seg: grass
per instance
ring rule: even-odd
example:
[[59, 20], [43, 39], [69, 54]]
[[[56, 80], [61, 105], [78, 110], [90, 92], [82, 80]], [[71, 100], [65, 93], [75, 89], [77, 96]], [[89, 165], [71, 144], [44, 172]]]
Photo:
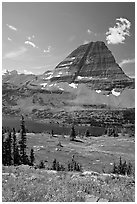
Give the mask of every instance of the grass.
[[[77, 141], [70, 141], [68, 136], [63, 137], [60, 135], [55, 135], [52, 139], [48, 133], [36, 134], [28, 133], [27, 136], [28, 153], [33, 146], [36, 160], [35, 161], [36, 165], [42, 160], [45, 162], [46, 169], [34, 169], [33, 167], [21, 166], [16, 167], [12, 166], [3, 168], [2, 188], [3, 202], [52, 202], [81, 202], [86, 201], [86, 197], [89, 195], [93, 195], [97, 197], [106, 199], [111, 202], [131, 202], [135, 201], [135, 180], [133, 176], [129, 178], [127, 177], [114, 176], [103, 175], [103, 172], [110, 172], [113, 168], [113, 163], [119, 161], [119, 157], [121, 156], [122, 160], [130, 161], [134, 167], [135, 154], [134, 145], [135, 139], [133, 138], [119, 136], [118, 138], [109, 137], [105, 136], [97, 137], [83, 138], [77, 137]], [[46, 170], [52, 166], [52, 163], [55, 158], [66, 167], [69, 161], [71, 161], [72, 155], [74, 155], [75, 160], [82, 165], [82, 171], [95, 171], [100, 173], [97, 175], [80, 175], [83, 173], [69, 172], [56, 172], [56, 173]], [[61, 142], [62, 147], [58, 147], [58, 142]], [[57, 151], [56, 147], [61, 149], [61, 151]]]
[[[81, 138], [77, 138], [77, 141], [70, 141], [68, 136], [65, 135], [65, 139], [60, 135], [50, 138], [50, 135], [46, 134], [30, 134], [28, 133], [27, 139], [28, 149], [29, 153], [31, 148], [31, 147], [35, 146], [34, 150], [36, 159], [36, 163], [37, 163], [41, 160], [48, 161], [45, 163], [49, 166], [51, 166], [52, 161], [56, 158], [59, 162], [65, 165], [69, 164], [68, 163], [71, 159], [73, 154], [75, 155], [75, 159], [81, 164], [82, 164], [84, 170], [91, 170], [95, 171], [100, 172], [104, 171], [107, 172], [112, 169], [113, 163], [119, 161], [120, 155], [122, 159], [122, 160], [126, 160], [127, 162], [131, 161], [134, 167], [135, 153], [134, 138], [122, 137], [123, 136], [116, 138], [104, 136], [99, 137]], [[63, 147], [60, 147], [61, 151], [57, 151], [56, 149], [59, 142], [60, 141]]]
[[45, 170], [38, 170], [40, 169], [35, 170], [26, 166], [14, 167], [3, 167], [3, 172], [9, 173], [9, 175], [3, 175], [3, 202], [82, 202], [86, 201], [86, 195], [93, 195], [97, 197], [106, 199], [111, 202], [133, 202], [135, 198], [135, 190], [134, 179], [130, 178], [123, 178], [119, 176], [115, 178], [107, 176], [108, 177], [94, 176], [88, 176], [90, 175], [83, 176], [77, 173], [65, 173], [67, 172], [62, 173], [58, 172], [58, 173], [49, 172]]

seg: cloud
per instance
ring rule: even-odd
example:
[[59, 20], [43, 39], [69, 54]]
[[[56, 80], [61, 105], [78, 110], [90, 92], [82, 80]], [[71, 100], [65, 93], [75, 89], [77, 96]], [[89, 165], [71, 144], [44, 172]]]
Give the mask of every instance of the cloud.
[[46, 53], [50, 53], [51, 51], [51, 46], [48, 46], [48, 49], [46, 51], [45, 48], [43, 52]]
[[31, 41], [33, 37], [34, 40], [35, 36], [33, 34], [32, 36], [28, 36], [27, 38], [30, 42]]
[[15, 58], [23, 54], [27, 51], [27, 48], [23, 47], [21, 47], [17, 50], [13, 51], [6, 54], [5, 53], [4, 59], [10, 59]]
[[116, 19], [117, 23], [116, 21], [116, 26], [112, 27], [114, 28], [110, 27], [108, 32], [106, 32], [106, 40], [108, 44], [115, 44], [124, 43], [125, 39], [126, 36], [130, 36], [130, 32], [129, 32], [131, 24], [132, 23], [127, 20], [128, 19], [122, 18], [118, 18]]
[[13, 40], [9, 37], [8, 36], [8, 41], [12, 41]]
[[5, 25], [7, 25], [9, 29], [16, 31], [19, 30], [17, 28], [11, 25], [7, 24]]
[[31, 74], [35, 74], [30, 71], [24, 70], [23, 73], [27, 75]]
[[91, 34], [92, 32], [89, 28], [87, 31], [88, 34]]
[[29, 41], [25, 41], [25, 44], [27, 44], [33, 47], [34, 48], [38, 48], [33, 42]]
[[96, 32], [95, 34], [92, 30], [88, 29], [87, 28], [87, 32], [86, 30], [87, 34], [91, 35], [91, 34], [95, 36], [98, 34]]
[[120, 68], [121, 67], [126, 64], [135, 63], [135, 58], [131, 59], [123, 59], [119, 64]]
[[31, 38], [29, 35], [27, 38], [30, 42]]

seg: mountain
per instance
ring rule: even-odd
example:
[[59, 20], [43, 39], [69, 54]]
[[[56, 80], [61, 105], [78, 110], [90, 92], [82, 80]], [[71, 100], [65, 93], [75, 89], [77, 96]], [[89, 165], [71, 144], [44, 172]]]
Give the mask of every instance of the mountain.
[[51, 82], [66, 82], [70, 84], [73, 83], [78, 84], [85, 83], [87, 87], [93, 90], [99, 89], [104, 90], [110, 90], [110, 91], [114, 88], [122, 88], [129, 87], [134, 88], [134, 80], [130, 78], [126, 75], [122, 69], [116, 62], [114, 57], [111, 52], [105, 44], [105, 43], [101, 41], [96, 41], [98, 42], [91, 42], [87, 44], [83, 45], [80, 46], [76, 49], [70, 54], [60, 63], [56, 66], [54, 71], [50, 79]]
[[[4, 91], [7, 87], [12, 88], [18, 88], [23, 94], [23, 90], [27, 96], [33, 97], [34, 90], [40, 93], [43, 91], [43, 96], [39, 96], [45, 98], [44, 92], [45, 90], [45, 94], [49, 93], [53, 93], [52, 96], [54, 96], [50, 102], [53, 107], [52, 108], [57, 106], [61, 108], [66, 108], [63, 104], [67, 104], [67, 106], [71, 106], [98, 105], [103, 105], [104, 107], [121, 108], [131, 108], [135, 107], [135, 81], [127, 76], [122, 69], [117, 63], [113, 55], [103, 41], [97, 41], [82, 45], [77, 48], [71, 53], [61, 62], [56, 66], [54, 70], [47, 71], [40, 75], [31, 75], [19, 74], [14, 71], [3, 75], [3, 83]], [[56, 97], [58, 98], [56, 94], [60, 94], [60, 102], [58, 99], [56, 102]], [[30, 103], [31, 111], [33, 104]], [[21, 104], [27, 104], [25, 103], [21, 101]], [[55, 101], [55, 104], [53, 105], [53, 101]], [[47, 101], [45, 103], [49, 105]], [[58, 106], [56, 103], [58, 101]]]
[[67, 57], [60, 63], [57, 65], [53, 74], [53, 77], [63, 81], [65, 80], [66, 82], [66, 78], [70, 80], [71, 82], [75, 82], [76, 80], [83, 79], [90, 80], [96, 78], [104, 79], [117, 80], [129, 80], [129, 78], [123, 71], [116, 62], [114, 57], [111, 52], [107, 47], [104, 42], [98, 41], [96, 42], [91, 42], [87, 44], [83, 45], [80, 46], [76, 49]]

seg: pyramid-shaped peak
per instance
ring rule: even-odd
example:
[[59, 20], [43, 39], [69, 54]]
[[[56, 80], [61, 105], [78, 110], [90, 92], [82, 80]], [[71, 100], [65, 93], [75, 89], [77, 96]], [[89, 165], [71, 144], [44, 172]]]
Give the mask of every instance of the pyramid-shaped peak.
[[97, 41], [95, 42], [90, 42], [87, 44], [81, 45], [77, 48], [71, 53], [60, 63], [56, 66], [54, 73], [54, 77], [58, 77], [61, 79], [66, 78], [70, 78], [73, 82], [78, 76], [82, 77], [99, 78], [114, 79], [112, 80], [119, 79], [117, 80], [123, 79], [127, 79], [129, 78], [123, 71], [116, 62], [116, 61], [113, 55], [106, 45], [103, 41]]

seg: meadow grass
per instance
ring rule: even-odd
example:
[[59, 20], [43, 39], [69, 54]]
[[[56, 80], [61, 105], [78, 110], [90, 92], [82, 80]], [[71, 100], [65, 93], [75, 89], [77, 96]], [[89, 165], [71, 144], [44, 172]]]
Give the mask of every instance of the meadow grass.
[[[134, 167], [134, 161], [135, 157], [134, 150], [134, 138], [119, 137], [117, 138], [103, 136], [99, 137], [81, 138], [77, 137], [77, 141], [70, 141], [68, 136], [63, 137], [58, 135], [51, 137], [47, 134], [29, 134], [28, 132], [27, 136], [28, 152], [33, 146], [35, 154], [35, 164], [38, 164], [41, 160], [45, 161], [46, 169], [35, 169], [32, 167], [20, 165], [16, 167], [12, 166], [8, 167], [3, 166], [2, 189], [2, 202], [51, 202], [81, 202], [86, 201], [87, 195], [93, 195], [99, 198], [104, 198], [111, 202], [135, 202], [135, 181], [134, 177], [121, 177], [119, 176], [113, 177], [101, 174], [104, 172], [110, 173], [113, 167], [113, 162], [118, 162], [121, 155], [122, 160], [131, 161]], [[81, 164], [83, 171], [95, 171], [99, 173], [98, 175], [82, 175], [82, 173], [70, 172], [57, 172], [46, 170], [51, 168], [52, 163], [55, 158], [66, 167], [69, 161], [71, 161], [72, 155], [75, 155], [75, 160]], [[59, 142], [62, 144], [61, 151], [56, 151]]]
[[[55, 172], [37, 169], [38, 170], [25, 166], [16, 167], [10, 166], [12, 167], [3, 167], [3, 181], [2, 185], [3, 185], [2, 201], [5, 202], [84, 202], [87, 195], [93, 195], [97, 197], [106, 199], [111, 202], [133, 202], [135, 199], [135, 182], [133, 178], [123, 177], [118, 177], [120, 176], [115, 177], [103, 176], [98, 175], [98, 176], [87, 175], [83, 176], [81, 173], [67, 172], [59, 172], [55, 173]], [[5, 172], [8, 173], [10, 174], [5, 174]]]

